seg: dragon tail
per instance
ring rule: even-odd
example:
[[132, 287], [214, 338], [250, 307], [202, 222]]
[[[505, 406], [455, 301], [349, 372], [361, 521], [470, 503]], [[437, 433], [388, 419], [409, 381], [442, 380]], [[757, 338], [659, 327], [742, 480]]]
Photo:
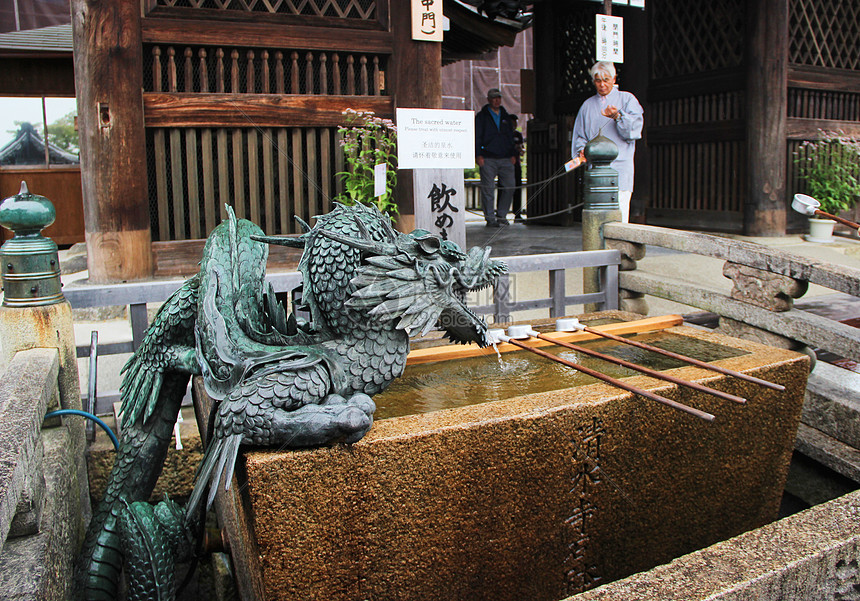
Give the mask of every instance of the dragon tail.
[[[170, 373], [166, 375], [160, 393], [159, 408], [145, 426], [137, 422], [122, 430], [122, 444], [116, 459], [102, 500], [94, 511], [80, 559], [79, 575], [83, 598], [89, 601], [114, 601], [117, 597], [117, 584], [123, 561], [118, 520], [127, 503], [148, 499], [159, 475], [173, 431], [173, 427], [189, 377], [185, 374]], [[134, 465], [143, 458], [156, 467], [141, 478]]]

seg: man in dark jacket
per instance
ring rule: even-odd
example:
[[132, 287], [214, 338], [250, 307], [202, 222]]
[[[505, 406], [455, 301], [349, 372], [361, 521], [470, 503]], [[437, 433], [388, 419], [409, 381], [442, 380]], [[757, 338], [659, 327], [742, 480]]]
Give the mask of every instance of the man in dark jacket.
[[[478, 113], [475, 120], [476, 142], [476, 161], [479, 167], [481, 179], [481, 199], [487, 227], [508, 226], [506, 216], [511, 204], [515, 179], [514, 174], [514, 165], [516, 161], [516, 152], [512, 125], [507, 112], [501, 105], [501, 92], [493, 87], [487, 94], [488, 103]], [[494, 201], [497, 176], [500, 188], [497, 207]]]

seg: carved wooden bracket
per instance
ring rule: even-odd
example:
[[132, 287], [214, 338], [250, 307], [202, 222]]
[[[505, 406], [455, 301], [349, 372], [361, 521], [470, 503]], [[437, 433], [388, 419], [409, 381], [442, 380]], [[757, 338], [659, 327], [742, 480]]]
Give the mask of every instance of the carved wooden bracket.
[[776, 312], [781, 312], [791, 310], [793, 303], [793, 299], [801, 297], [808, 290], [808, 282], [794, 279], [790, 277], [726, 261], [723, 267], [723, 275], [733, 281], [734, 285], [731, 292], [732, 298]]

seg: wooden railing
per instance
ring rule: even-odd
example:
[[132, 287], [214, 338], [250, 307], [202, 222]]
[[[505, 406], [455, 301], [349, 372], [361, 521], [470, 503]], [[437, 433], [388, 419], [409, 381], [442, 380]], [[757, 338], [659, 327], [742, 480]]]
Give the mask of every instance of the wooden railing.
[[152, 44], [144, 48], [145, 64], [144, 91], [149, 92], [166, 92], [192, 94], [225, 93], [240, 94], [296, 94], [382, 96], [384, 82], [381, 75], [385, 67], [386, 55], [351, 52], [332, 52], [291, 49], [217, 47]]
[[[817, 261], [744, 241], [650, 226], [612, 223], [603, 226], [607, 247], [619, 250], [623, 254], [622, 271], [618, 274], [622, 309], [644, 296], [649, 295], [700, 308], [742, 325], [766, 331], [784, 339], [828, 351], [847, 358], [860, 358], [860, 330], [833, 320], [793, 308], [793, 299], [802, 296], [810, 283], [860, 298], [860, 270], [846, 266]], [[703, 287], [701, 282], [683, 281], [637, 269], [636, 262], [644, 257], [646, 244], [726, 260], [723, 272], [735, 285], [729, 295]]]
[[[471, 308], [479, 314], [492, 314], [496, 323], [509, 321], [512, 312], [548, 308], [550, 317], [563, 315], [568, 305], [595, 303], [608, 310], [618, 308], [617, 278], [620, 254], [617, 250], [604, 250], [505, 257], [498, 258], [507, 264], [509, 274], [546, 271], [548, 275], [550, 295], [546, 298], [518, 301], [512, 299], [510, 281], [507, 275], [502, 276], [493, 290], [493, 302]], [[98, 354], [105, 355], [133, 352], [140, 344], [148, 326], [147, 303], [162, 303], [186, 281], [179, 279], [105, 285], [94, 285], [73, 283], [63, 288], [64, 295], [73, 308], [83, 308], [113, 306], [128, 306], [133, 340], [102, 345]], [[565, 270], [588, 267], [605, 268], [604, 285], [601, 292], [569, 296], [565, 294]], [[291, 296], [302, 284], [301, 272], [268, 273], [266, 278], [276, 293], [287, 293]], [[88, 357], [91, 348], [87, 345], [78, 345], [77, 350], [78, 357]]]

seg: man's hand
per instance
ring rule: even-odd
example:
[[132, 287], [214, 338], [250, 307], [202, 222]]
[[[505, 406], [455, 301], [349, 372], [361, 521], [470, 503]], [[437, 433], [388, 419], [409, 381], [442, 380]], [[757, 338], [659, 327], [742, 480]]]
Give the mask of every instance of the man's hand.
[[476, 158], [476, 162], [479, 168], [484, 166], [484, 158], [483, 156], [479, 156]]
[[620, 113], [618, 108], [612, 105], [610, 105], [603, 109], [601, 115], [614, 119], [617, 119]]
[[517, 156], [515, 155], [514, 155], [510, 157], [510, 160], [513, 165], [515, 165], [517, 160]]

